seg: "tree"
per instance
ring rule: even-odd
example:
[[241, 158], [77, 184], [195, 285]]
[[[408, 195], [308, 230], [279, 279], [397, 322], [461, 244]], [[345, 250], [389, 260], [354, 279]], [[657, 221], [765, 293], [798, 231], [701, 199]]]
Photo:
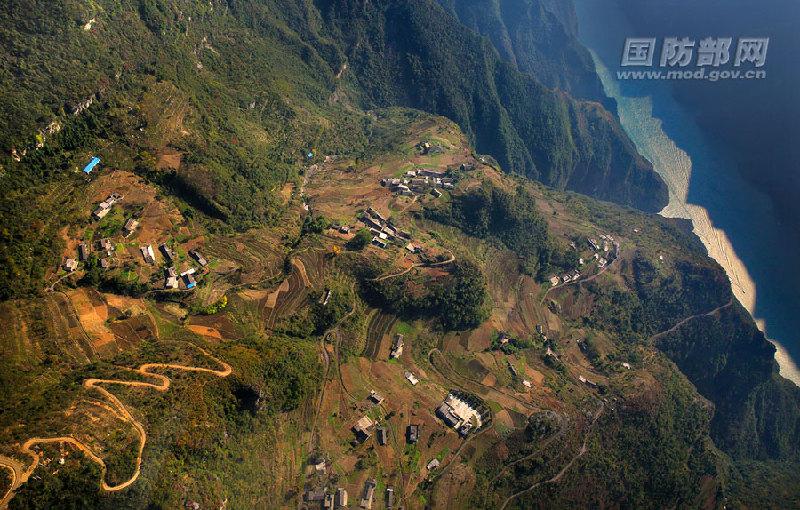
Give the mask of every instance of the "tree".
[[358, 230], [354, 237], [348, 242], [346, 246], [349, 250], [358, 251], [362, 250], [371, 243], [372, 237], [370, 231], [365, 228], [361, 228], [363, 229]]

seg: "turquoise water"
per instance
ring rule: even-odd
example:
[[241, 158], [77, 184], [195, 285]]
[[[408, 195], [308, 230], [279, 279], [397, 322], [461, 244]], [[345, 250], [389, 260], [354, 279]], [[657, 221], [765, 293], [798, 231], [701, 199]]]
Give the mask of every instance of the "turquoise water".
[[[800, 277], [793, 260], [800, 251], [785, 235], [769, 200], [739, 176], [735, 160], [694, 122], [693, 115], [674, 99], [668, 84], [661, 82], [635, 81], [618, 82], [616, 72], [625, 36], [641, 36], [627, 26], [623, 15], [615, 10], [613, 3], [593, 0], [576, 0], [582, 42], [592, 51], [596, 67], [607, 94], [617, 101], [621, 124], [640, 151], [667, 183], [670, 191], [670, 204], [660, 213], [665, 216], [691, 219], [696, 233], [706, 246], [709, 252], [726, 270], [737, 298], [751, 312], [759, 326], [777, 347], [776, 359], [784, 376], [800, 384], [800, 375], [795, 360], [800, 360], [800, 295], [797, 291]], [[714, 83], [703, 85], [713, 87]]]

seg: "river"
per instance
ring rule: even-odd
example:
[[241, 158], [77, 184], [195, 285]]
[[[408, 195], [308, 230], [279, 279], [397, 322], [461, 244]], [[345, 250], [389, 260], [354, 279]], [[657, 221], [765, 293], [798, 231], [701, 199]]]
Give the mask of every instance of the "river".
[[750, 311], [759, 327], [777, 348], [776, 357], [782, 375], [800, 385], [800, 371], [796, 362], [800, 357], [800, 340], [796, 337], [800, 327], [800, 293], [796, 292], [798, 270], [793, 261], [800, 252], [782, 233], [782, 228], [769, 199], [744, 180], [736, 170], [737, 162], [705, 132], [697, 126], [693, 116], [673, 96], [668, 83], [661, 81], [627, 81], [622, 85], [616, 76], [624, 38], [638, 36], [612, 2], [592, 0], [575, 0], [582, 43], [590, 49], [606, 93], [617, 101], [619, 117], [622, 125], [643, 156], [650, 160], [669, 187], [669, 203], [660, 214], [667, 217], [678, 217], [692, 220], [694, 231], [701, 239], [710, 254], [727, 271], [736, 298]]

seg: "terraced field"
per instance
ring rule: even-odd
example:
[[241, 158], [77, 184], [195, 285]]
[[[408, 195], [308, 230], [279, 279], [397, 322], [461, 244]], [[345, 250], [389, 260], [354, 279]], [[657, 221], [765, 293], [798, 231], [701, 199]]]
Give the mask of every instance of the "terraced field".
[[[397, 317], [379, 310], [375, 310], [371, 315], [367, 330], [366, 345], [362, 355], [372, 360], [378, 360], [379, 355], [382, 351], [383, 343], [392, 341], [389, 335], [397, 320]], [[388, 348], [383, 350], [388, 352]]]
[[257, 231], [241, 235], [226, 237], [214, 237], [210, 239], [204, 248], [206, 257], [213, 257], [230, 263], [232, 267], [228, 274], [228, 278], [233, 285], [257, 285], [280, 274], [285, 253], [279, 241], [267, 233]]

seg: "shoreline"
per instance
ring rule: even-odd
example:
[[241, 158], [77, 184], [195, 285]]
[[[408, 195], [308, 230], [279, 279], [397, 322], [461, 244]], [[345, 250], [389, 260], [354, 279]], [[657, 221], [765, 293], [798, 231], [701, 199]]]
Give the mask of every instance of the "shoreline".
[[[666, 217], [692, 220], [693, 231], [700, 239], [711, 257], [723, 267], [731, 283], [734, 296], [748, 311], [759, 329], [776, 348], [775, 359], [778, 365], [780, 375], [800, 386], [800, 368], [784, 346], [778, 341], [767, 336], [766, 319], [756, 316], [756, 300], [758, 292], [755, 282], [743, 261], [737, 254], [726, 231], [715, 226], [706, 207], [689, 203], [689, 185], [693, 177], [691, 157], [664, 132], [662, 120], [653, 116], [653, 100], [651, 96], [627, 97], [620, 90], [619, 84], [615, 82], [602, 60], [593, 49], [589, 48], [597, 73], [601, 80], [606, 94], [617, 101], [620, 123], [641, 154], [649, 160], [658, 174], [665, 180], [669, 190], [669, 203], [659, 214]], [[748, 196], [759, 209], [770, 207], [764, 198], [754, 190], [747, 189]]]

